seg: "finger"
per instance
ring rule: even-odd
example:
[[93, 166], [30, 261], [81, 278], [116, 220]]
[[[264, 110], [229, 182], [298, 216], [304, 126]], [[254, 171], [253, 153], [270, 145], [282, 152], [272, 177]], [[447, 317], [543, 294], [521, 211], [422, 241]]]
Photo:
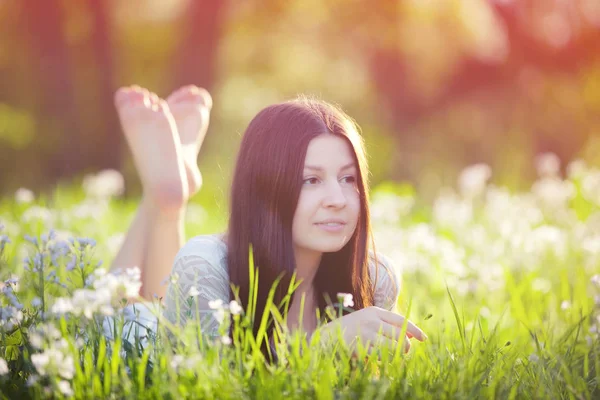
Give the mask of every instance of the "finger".
[[375, 335], [375, 338], [369, 339], [368, 343], [368, 353], [371, 354], [375, 352], [381, 351], [382, 349], [386, 349], [391, 352], [394, 352], [398, 345], [399, 345], [398, 340], [384, 336], [380, 335]]
[[403, 324], [406, 322], [407, 325], [406, 332], [411, 334], [414, 337], [421, 341], [427, 340], [427, 337], [422, 330], [409, 320], [408, 320], [403, 316], [384, 309], [378, 309], [378, 315], [381, 320], [388, 323], [402, 328]]
[[408, 353], [411, 347], [411, 344], [409, 338], [405, 336], [404, 339], [404, 345], [405, 353]]
[[[401, 339], [400, 334], [401, 336], [402, 331], [401, 327], [387, 323], [382, 321], [377, 332], [381, 335], [392, 339], [399, 340]], [[406, 332], [404, 337], [408, 339], [415, 337], [410, 332]]]

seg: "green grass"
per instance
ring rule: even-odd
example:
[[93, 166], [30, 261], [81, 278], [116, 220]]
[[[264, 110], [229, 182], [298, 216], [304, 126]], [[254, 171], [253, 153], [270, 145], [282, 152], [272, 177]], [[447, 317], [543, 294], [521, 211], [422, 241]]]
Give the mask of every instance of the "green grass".
[[[48, 309], [56, 297], [72, 294], [103, 259], [107, 269], [116, 251], [116, 235], [124, 232], [133, 216], [136, 201], [111, 200], [86, 218], [80, 205], [90, 199], [76, 186], [62, 186], [49, 198], [37, 199], [34, 204], [20, 204], [9, 198], [0, 201], [0, 219], [11, 242], [5, 245], [0, 278], [20, 277], [18, 299], [24, 306], [22, 320], [9, 329], [4, 324], [0, 329], [0, 358], [7, 360], [10, 372], [0, 377], [0, 398], [22, 398], [63, 397], [57, 383], [62, 380], [76, 398], [317, 398], [321, 399], [478, 398], [594, 399], [600, 397], [599, 303], [600, 285], [593, 276], [600, 273], [600, 256], [590, 247], [600, 236], [595, 220], [599, 206], [583, 197], [577, 180], [572, 181], [579, 192], [561, 208], [551, 207], [540, 198], [533, 202], [533, 209], [522, 206], [531, 193], [509, 196], [505, 214], [500, 213], [487, 195], [473, 199], [473, 216], [464, 223], [449, 223], [433, 208], [419, 203], [399, 214], [398, 222], [390, 222], [395, 209], [382, 200], [386, 193], [397, 203], [412, 192], [388, 183], [374, 192], [373, 209], [384, 207], [383, 217], [374, 219], [378, 250], [391, 257], [403, 271], [398, 311], [419, 326], [430, 338], [424, 343], [413, 341], [411, 351], [405, 355], [400, 348], [379, 350], [379, 356], [353, 358], [343, 345], [306, 347], [299, 335], [289, 339], [289, 347], [282, 347], [279, 364], [266, 364], [258, 350], [260, 338], [253, 338], [247, 331], [250, 315], [240, 315], [233, 345], [203, 339], [196, 324], [168, 332], [162, 324], [146, 346], [107, 339], [101, 332], [102, 317], [52, 318], [42, 322], [42, 307]], [[35, 248], [23, 238], [26, 233], [35, 237], [48, 232], [50, 226], [67, 236], [95, 238], [97, 245], [80, 251], [74, 246], [56, 262], [45, 259], [43, 273], [25, 272], [23, 258], [35, 256]], [[220, 231], [225, 227], [224, 207], [210, 207], [206, 200], [188, 221], [187, 236]], [[40, 373], [32, 362], [32, 355], [52, 348], [73, 360], [74, 371], [71, 377], [62, 364], [30, 386], [26, 382]], [[84, 269], [65, 270], [72, 253], [84, 264]], [[36, 331], [40, 331], [44, 342], [41, 349], [31, 344]], [[0, 303], [6, 313], [10, 305], [9, 296], [0, 293]], [[46, 279], [53, 269], [64, 288]], [[519, 226], [537, 210], [543, 218]], [[44, 290], [42, 306], [30, 304]], [[515, 223], [508, 234], [500, 226], [506, 222]], [[49, 208], [35, 215], [34, 205]], [[49, 326], [53, 326], [61, 333], [53, 338]], [[118, 338], [123, 324], [115, 324]]]

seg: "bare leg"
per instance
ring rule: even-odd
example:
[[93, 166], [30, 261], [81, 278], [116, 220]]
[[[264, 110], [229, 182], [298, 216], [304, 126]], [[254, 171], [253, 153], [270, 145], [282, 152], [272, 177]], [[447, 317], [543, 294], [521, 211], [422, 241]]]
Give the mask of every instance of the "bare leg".
[[[125, 133], [144, 188], [144, 194], [138, 211], [128, 231], [124, 242], [113, 263], [113, 268], [139, 265], [142, 272], [142, 297], [149, 300], [155, 295], [163, 297], [166, 291], [163, 281], [171, 271], [173, 259], [185, 240], [183, 219], [188, 198], [199, 190], [201, 183], [200, 174], [196, 162], [198, 153], [208, 126], [208, 116], [211, 100], [207, 92], [194, 87], [185, 87], [174, 93], [177, 102], [174, 108], [176, 112], [171, 114], [166, 103], [144, 89], [135, 87], [119, 90], [116, 95], [116, 103]], [[143, 107], [134, 101], [134, 107], [150, 109], [156, 112], [152, 115], [145, 111], [127, 109], [140, 93], [142, 94]], [[183, 146], [177, 128], [181, 126], [182, 130]]]
[[150, 203], [143, 197], [140, 205], [132, 222], [121, 246], [111, 266], [111, 270], [118, 268], [126, 268], [138, 266], [141, 270], [143, 265], [145, 246], [145, 232], [148, 231], [150, 223]]
[[197, 158], [209, 125], [210, 111], [212, 107], [212, 99], [209, 93], [205, 89], [197, 87], [193, 85], [187, 85], [173, 92], [167, 99], [167, 103], [176, 122], [180, 140], [184, 164], [188, 180], [188, 184], [190, 197], [194, 195], [200, 188], [202, 184], [202, 178], [197, 165]]

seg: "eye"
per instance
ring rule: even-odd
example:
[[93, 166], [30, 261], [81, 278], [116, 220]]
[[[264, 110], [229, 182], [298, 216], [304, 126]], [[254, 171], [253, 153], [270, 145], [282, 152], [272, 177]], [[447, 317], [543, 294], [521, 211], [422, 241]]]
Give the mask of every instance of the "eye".
[[303, 184], [310, 184], [310, 185], [318, 183], [318, 178], [314, 177], [312, 177], [304, 179]]
[[351, 183], [356, 183], [356, 177], [355, 177], [351, 175], [350, 176], [346, 176], [341, 179], [346, 180], [346, 182]]

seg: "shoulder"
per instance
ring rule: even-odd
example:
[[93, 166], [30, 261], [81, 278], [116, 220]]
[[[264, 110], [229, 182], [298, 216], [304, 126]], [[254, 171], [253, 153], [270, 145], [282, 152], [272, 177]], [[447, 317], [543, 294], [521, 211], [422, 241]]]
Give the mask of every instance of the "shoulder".
[[200, 257], [212, 264], [220, 264], [226, 261], [227, 253], [227, 247], [220, 234], [210, 234], [208, 235], [199, 235], [194, 237], [187, 241], [185, 245], [179, 250], [175, 258], [176, 261], [181, 258], [196, 257]]
[[[192, 238], [180, 249], [175, 257], [169, 280], [165, 301], [165, 314], [171, 322], [184, 321], [195, 315], [190, 298], [195, 296], [195, 306], [202, 314], [210, 310], [210, 301], [219, 299], [225, 303], [229, 301], [229, 278], [226, 260], [227, 254], [226, 244], [222, 241], [220, 235], [200, 235]], [[218, 325], [214, 326], [214, 321], [204, 321], [209, 330], [217, 331]], [[191, 294], [192, 290], [196, 293]]]
[[401, 285], [401, 280], [399, 272], [391, 259], [383, 254], [378, 252], [369, 251], [369, 275], [373, 283], [374, 295], [374, 305], [390, 310], [395, 308], [400, 291]]
[[211, 234], [209, 235], [201, 235], [191, 238], [178, 252], [175, 257], [172, 273], [189, 275], [200, 270], [205, 270], [202, 272], [209, 272], [226, 277], [227, 275], [227, 247], [219, 234]]

